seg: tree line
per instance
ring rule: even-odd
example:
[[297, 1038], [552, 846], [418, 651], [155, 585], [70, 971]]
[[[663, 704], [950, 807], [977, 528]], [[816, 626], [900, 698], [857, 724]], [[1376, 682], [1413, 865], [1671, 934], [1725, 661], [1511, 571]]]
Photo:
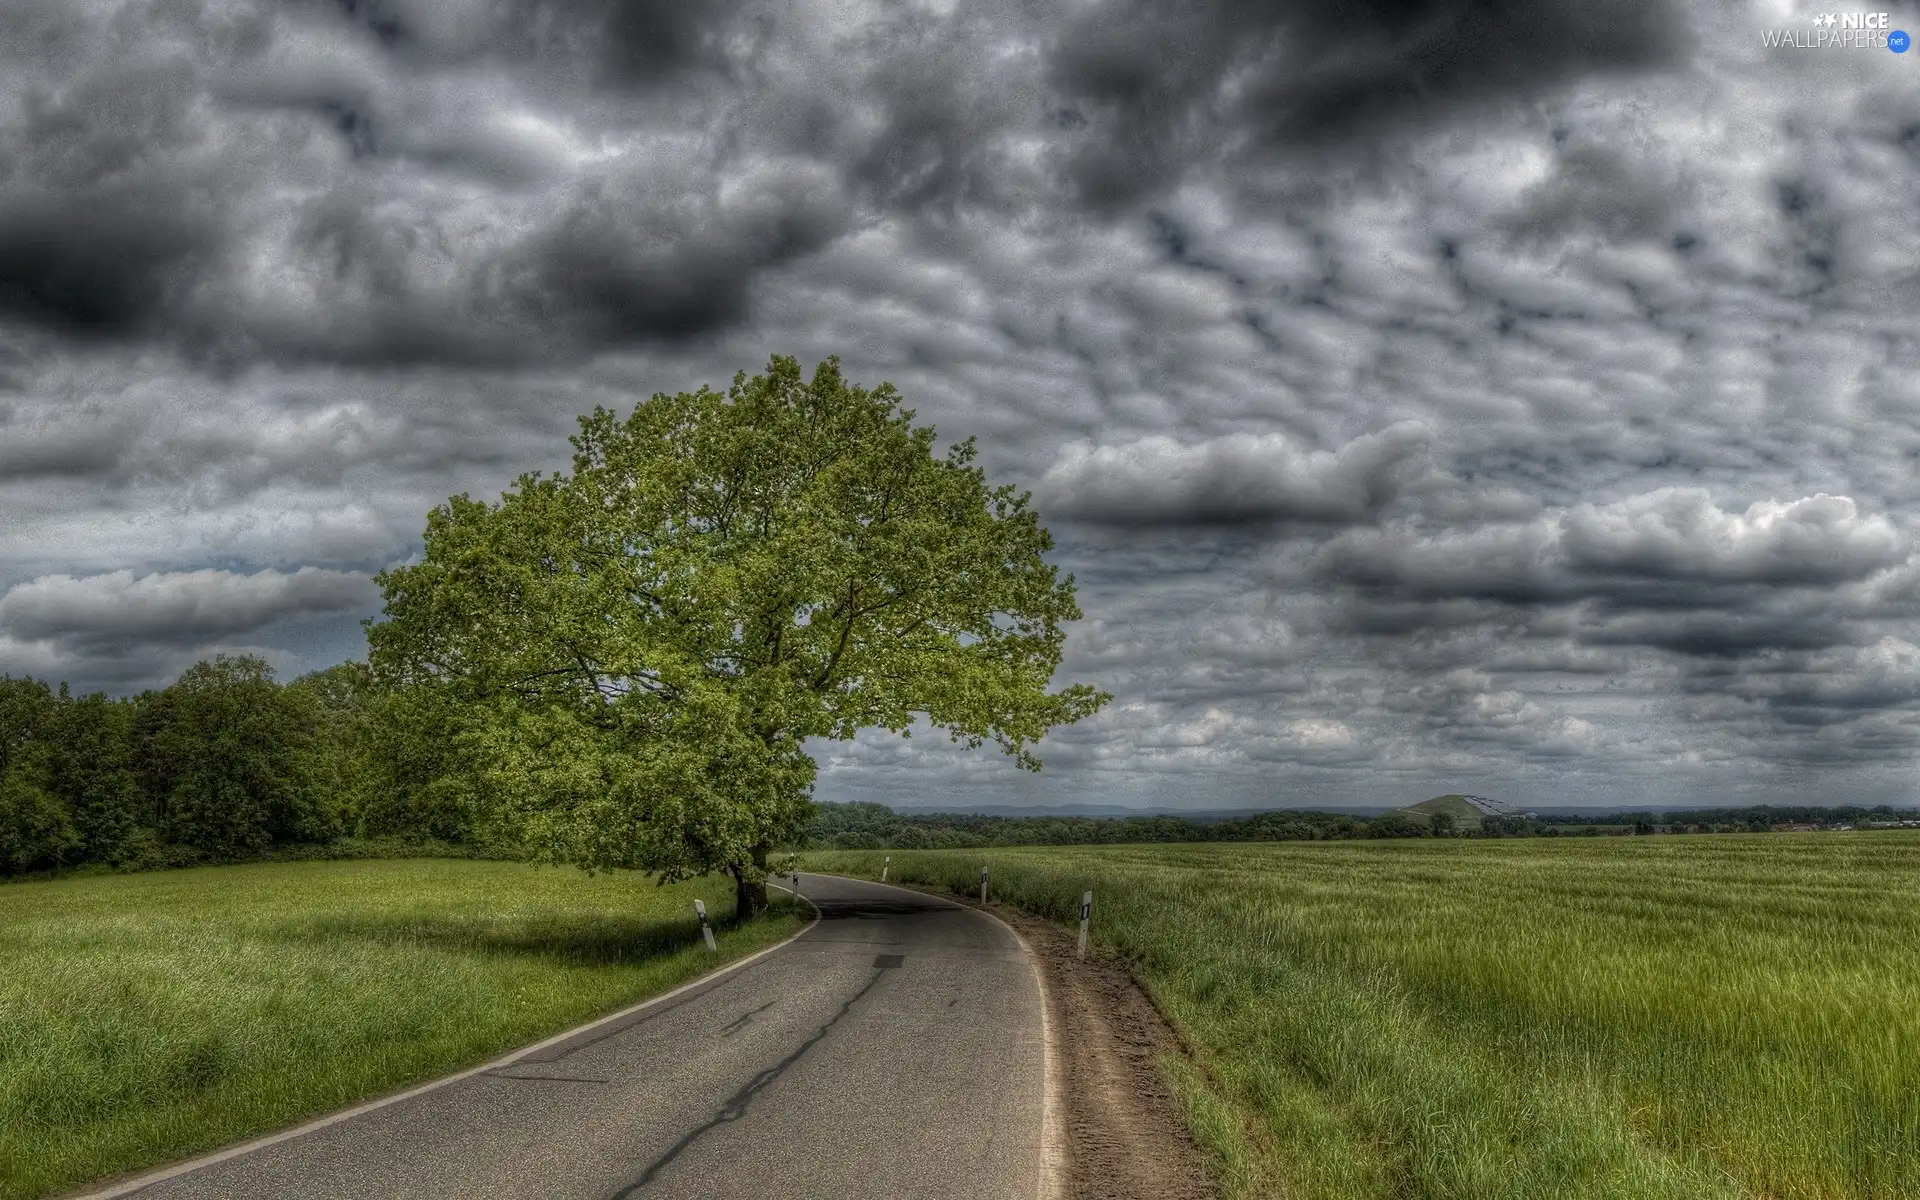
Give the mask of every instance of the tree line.
[[1884, 806], [1756, 806], [1657, 813], [1612, 811], [1541, 818], [1523, 815], [1485, 816], [1477, 826], [1465, 826], [1443, 812], [1424, 822], [1395, 811], [1372, 817], [1307, 810], [1280, 810], [1225, 820], [1197, 820], [1175, 816], [1097, 817], [1014, 816], [958, 813], [900, 813], [881, 803], [821, 803], [801, 845], [821, 849], [931, 849], [1034, 845], [1275, 841], [1442, 837], [1503, 838], [1655, 833], [1665, 831], [1708, 832], [1769, 832], [1784, 824], [1852, 825], [1871, 826], [1920, 817], [1920, 812]]
[[265, 661], [253, 656], [221, 657], [195, 664], [165, 687], [126, 697], [75, 694], [37, 679], [0, 676], [0, 871], [15, 873], [97, 864], [133, 869], [246, 858], [291, 845], [325, 845], [345, 836], [469, 842], [475, 837], [473, 779], [457, 767], [455, 715], [426, 692], [376, 689], [364, 664], [350, 662], [282, 684]]
[[[92, 864], [131, 869], [238, 860], [300, 846], [326, 846], [356, 838], [513, 854], [519, 845], [509, 831], [489, 821], [488, 779], [475, 768], [474, 732], [454, 695], [431, 687], [382, 687], [364, 662], [349, 662], [281, 684], [265, 660], [241, 655], [196, 663], [169, 686], [132, 696], [76, 695], [37, 679], [0, 676], [0, 874], [45, 871]], [[1888, 806], [1759, 806], [1678, 812], [1487, 818], [1476, 831], [1391, 813], [1372, 817], [1307, 810], [1282, 810], [1211, 822], [1174, 816], [1066, 817], [899, 812], [879, 803], [820, 803], [789, 848], [926, 849], [1035, 845], [1325, 840], [1446, 836], [1519, 837], [1587, 832], [1685, 828], [1702, 832], [1768, 830], [1785, 823], [1867, 823], [1915, 816]]]
[[[1474, 835], [1475, 831], [1443, 829], [1396, 812], [1372, 817], [1307, 810], [1280, 810], [1214, 822], [1167, 815], [1128, 817], [1066, 817], [936, 813], [899, 813], [881, 803], [821, 803], [805, 840], [809, 848], [864, 849], [928, 849], [1031, 845], [1329, 840]], [[1481, 836], [1523, 836], [1545, 833], [1548, 828], [1531, 819], [1491, 818], [1477, 833]]]
[[1920, 819], [1920, 811], [1883, 804], [1872, 806], [1852, 804], [1833, 806], [1803, 805], [1761, 805], [1683, 810], [1614, 812], [1554, 817], [1554, 821], [1570, 825], [1631, 825], [1635, 833], [1651, 833], [1657, 830], [1682, 830], [1690, 832], [1769, 832], [1783, 825], [1809, 824], [1822, 826], [1891, 824], [1904, 820]]

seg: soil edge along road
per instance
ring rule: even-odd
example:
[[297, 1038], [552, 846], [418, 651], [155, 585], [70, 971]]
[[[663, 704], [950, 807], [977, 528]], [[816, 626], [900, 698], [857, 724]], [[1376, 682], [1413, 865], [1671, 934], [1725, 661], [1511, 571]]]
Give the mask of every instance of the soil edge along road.
[[714, 1197], [771, 1196], [868, 1198], [1045, 1197], [1046, 1025], [1037, 965], [1016, 934], [994, 918], [952, 902], [885, 885], [803, 874], [801, 891], [820, 909], [821, 921], [788, 943], [745, 965], [613, 1020], [585, 1027], [520, 1057], [294, 1136], [120, 1184], [94, 1196], [225, 1198], [254, 1197]]

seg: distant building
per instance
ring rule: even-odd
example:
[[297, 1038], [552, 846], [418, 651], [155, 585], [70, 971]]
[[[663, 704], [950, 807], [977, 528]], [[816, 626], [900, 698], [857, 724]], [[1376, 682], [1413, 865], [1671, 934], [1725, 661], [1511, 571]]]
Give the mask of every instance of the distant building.
[[1484, 816], [1507, 817], [1533, 817], [1535, 813], [1521, 810], [1507, 803], [1480, 796], [1460, 794], [1458, 798], [1475, 809]]

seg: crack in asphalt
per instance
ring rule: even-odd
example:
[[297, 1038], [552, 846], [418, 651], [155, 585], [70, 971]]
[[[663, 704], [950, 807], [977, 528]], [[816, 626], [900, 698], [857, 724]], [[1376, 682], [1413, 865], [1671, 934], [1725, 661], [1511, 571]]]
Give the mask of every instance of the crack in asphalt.
[[772, 1007], [776, 1001], [768, 1001], [767, 1003], [744, 1014], [722, 1029], [721, 1037], [729, 1037], [738, 1032], [751, 1022], [752, 1018]]
[[711, 1119], [685, 1135], [629, 1185], [612, 1194], [611, 1200], [627, 1200], [652, 1183], [657, 1176], [704, 1134], [721, 1125], [737, 1120], [744, 1115], [755, 1096], [787, 1071], [831, 1030], [879, 981], [886, 972], [876, 968], [867, 983], [843, 1004], [837, 1013], [777, 1064], [762, 1071], [729, 1098]]

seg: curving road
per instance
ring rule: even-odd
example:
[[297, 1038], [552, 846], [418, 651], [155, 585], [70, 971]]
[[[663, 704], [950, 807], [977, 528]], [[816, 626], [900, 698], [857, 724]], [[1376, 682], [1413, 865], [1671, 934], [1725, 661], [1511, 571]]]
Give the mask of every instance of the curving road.
[[802, 875], [802, 892], [820, 908], [821, 920], [793, 940], [735, 970], [497, 1064], [328, 1123], [122, 1184], [99, 1195], [159, 1198], [609, 1198], [989, 1198], [1042, 1196], [1045, 1093], [1044, 1006], [1034, 963], [1010, 929], [980, 912], [909, 891], [832, 877]]

